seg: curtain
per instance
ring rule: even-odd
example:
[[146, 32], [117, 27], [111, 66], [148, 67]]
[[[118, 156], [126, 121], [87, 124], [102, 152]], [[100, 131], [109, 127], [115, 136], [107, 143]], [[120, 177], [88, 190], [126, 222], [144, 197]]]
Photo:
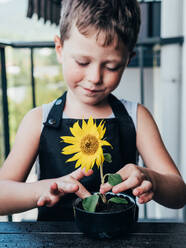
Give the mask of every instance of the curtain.
[[52, 25], [53, 23], [57, 25], [59, 24], [60, 16], [61, 4], [62, 0], [29, 0], [28, 3], [27, 17], [32, 18], [33, 14], [37, 14], [38, 18], [38, 19], [43, 18], [44, 22], [49, 21], [50, 21]]

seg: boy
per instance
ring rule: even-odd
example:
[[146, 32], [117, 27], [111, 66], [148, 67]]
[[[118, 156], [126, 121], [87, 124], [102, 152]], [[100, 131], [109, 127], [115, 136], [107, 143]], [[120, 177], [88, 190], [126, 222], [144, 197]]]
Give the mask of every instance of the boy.
[[[21, 211], [39, 206], [39, 213], [38, 220], [68, 220], [73, 219], [72, 204], [76, 194], [66, 194], [74, 192], [82, 198], [89, 196], [91, 191], [98, 191], [100, 186], [99, 170], [89, 171], [83, 179], [85, 173], [79, 169], [74, 171], [74, 163], [66, 164], [67, 156], [60, 154], [65, 144], [60, 142], [60, 136], [68, 136], [70, 127], [79, 119], [93, 117], [99, 123], [99, 119], [105, 119], [107, 133], [106, 134], [107, 139], [113, 146], [112, 156], [113, 164], [104, 166], [104, 173], [119, 173], [124, 181], [112, 189], [107, 183], [100, 188], [101, 194], [111, 190], [115, 193], [131, 189], [133, 195], [138, 197], [139, 203], [144, 203], [153, 199], [167, 207], [178, 208], [184, 206], [186, 198], [186, 187], [174, 163], [170, 157], [163, 144], [156, 125], [150, 113], [141, 105], [134, 106], [135, 111], [130, 115], [127, 107], [129, 103], [120, 101], [110, 94], [118, 85], [123, 72], [133, 55], [133, 49], [136, 43], [140, 25], [140, 12], [137, 0], [63, 0], [60, 27], [60, 38], [56, 35], [55, 40], [57, 57], [62, 66], [64, 78], [68, 87], [68, 92], [56, 101], [42, 107], [37, 108], [29, 112], [23, 120], [18, 131], [13, 149], [4, 164], [0, 172], [0, 186], [7, 190], [0, 193], [0, 214], [6, 214]], [[40, 171], [40, 180], [35, 183], [26, 184], [24, 182], [38, 154], [39, 155]], [[137, 166], [137, 159], [139, 151], [147, 167], [143, 168]], [[134, 116], [137, 116], [136, 124]]]

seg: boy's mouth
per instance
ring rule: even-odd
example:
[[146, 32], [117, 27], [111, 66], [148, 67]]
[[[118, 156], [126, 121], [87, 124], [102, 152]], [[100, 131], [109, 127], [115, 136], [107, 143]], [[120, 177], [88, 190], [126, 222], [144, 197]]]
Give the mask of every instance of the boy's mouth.
[[83, 88], [85, 91], [91, 94], [94, 94], [99, 93], [104, 91], [101, 89], [95, 89]]

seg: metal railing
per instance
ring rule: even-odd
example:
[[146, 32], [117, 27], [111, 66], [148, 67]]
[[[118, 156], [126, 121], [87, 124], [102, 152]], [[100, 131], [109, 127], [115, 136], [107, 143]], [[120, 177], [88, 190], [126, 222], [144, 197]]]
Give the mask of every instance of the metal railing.
[[[39, 48], [54, 48], [54, 42], [16, 42], [4, 41], [0, 40], [0, 65], [1, 77], [2, 99], [3, 121], [4, 147], [4, 155], [5, 159], [8, 155], [10, 150], [10, 139], [9, 116], [9, 108], [8, 104], [7, 85], [6, 59], [6, 47], [11, 47], [17, 49], [21, 49], [26, 48], [30, 50], [30, 60], [31, 68], [30, 66], [31, 74], [30, 83], [32, 90], [32, 107], [37, 106], [35, 94], [36, 92], [35, 86], [34, 67], [34, 49]], [[152, 58], [146, 62], [146, 52], [145, 54], [146, 49], [150, 49], [153, 53], [153, 47], [158, 45], [162, 46], [172, 44], [178, 44], [182, 45], [184, 39], [181, 35], [181, 37], [165, 38], [149, 38], [145, 40], [138, 42], [136, 48], [137, 55], [135, 59], [129, 66], [134, 67], [139, 67], [140, 71], [140, 91], [141, 103], [144, 104], [144, 68], [149, 67], [153, 65]], [[144, 210], [144, 219], [147, 219], [147, 209], [145, 205]], [[11, 216], [9, 216], [9, 220], [11, 221]], [[159, 65], [160, 63], [160, 57], [159, 59]]]

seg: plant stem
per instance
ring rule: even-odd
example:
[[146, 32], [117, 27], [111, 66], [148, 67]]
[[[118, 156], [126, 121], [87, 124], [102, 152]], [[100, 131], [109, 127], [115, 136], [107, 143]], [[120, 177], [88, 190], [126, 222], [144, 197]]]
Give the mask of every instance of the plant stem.
[[100, 167], [100, 174], [101, 180], [101, 184], [104, 184], [104, 180], [103, 171], [103, 164], [101, 164]]
[[112, 174], [108, 173], [103, 176], [104, 181], [105, 183], [105, 178], [110, 175]]
[[[103, 164], [101, 164], [100, 167], [100, 171], [101, 183], [103, 186], [104, 182], [103, 169]], [[107, 202], [106, 197], [104, 194], [101, 194], [101, 198], [104, 204], [105, 203]]]

